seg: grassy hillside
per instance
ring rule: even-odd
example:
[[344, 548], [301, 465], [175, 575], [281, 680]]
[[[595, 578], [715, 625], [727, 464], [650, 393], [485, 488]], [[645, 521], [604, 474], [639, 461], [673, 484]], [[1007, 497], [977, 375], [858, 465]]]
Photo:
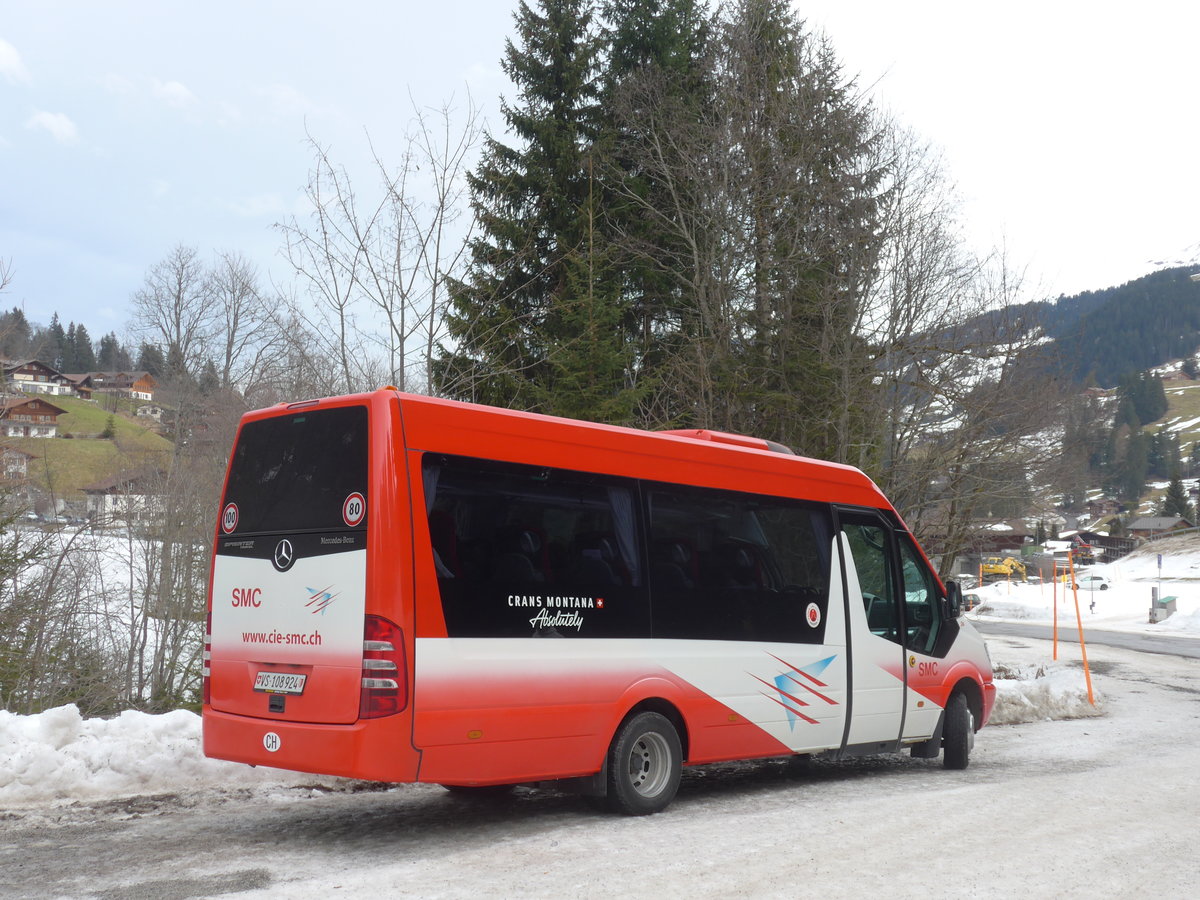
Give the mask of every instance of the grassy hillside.
[[[59, 438], [6, 438], [5, 443], [35, 456], [29, 463], [29, 480], [67, 502], [83, 501], [82, 488], [125, 471], [156, 463], [165, 465], [172, 452], [172, 443], [141, 423], [119, 413], [112, 414], [95, 403], [72, 398], [48, 397], [48, 401], [68, 412], [58, 419]], [[111, 414], [116, 435], [110, 440], [81, 437], [101, 434], [104, 430]], [[75, 435], [73, 439], [65, 438], [66, 434]]]
[[1165, 427], [1179, 435], [1181, 449], [1187, 456], [1193, 443], [1200, 439], [1200, 382], [1186, 381], [1165, 382], [1164, 389], [1168, 402], [1168, 412], [1156, 426], [1160, 428]]

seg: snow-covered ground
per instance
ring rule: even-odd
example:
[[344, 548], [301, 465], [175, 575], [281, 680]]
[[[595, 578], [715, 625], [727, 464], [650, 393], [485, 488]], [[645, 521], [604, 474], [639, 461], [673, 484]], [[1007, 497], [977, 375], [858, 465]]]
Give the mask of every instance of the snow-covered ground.
[[594, 812], [579, 797], [525, 789], [499, 799], [462, 798], [430, 785], [378, 787], [270, 772], [199, 760], [197, 719], [183, 712], [156, 717], [128, 714], [106, 723], [79, 719], [68, 709], [0, 722], [0, 773], [9, 774], [15, 757], [45, 761], [35, 784], [0, 793], [0, 896], [134, 898], [399, 896], [420, 898], [675, 896], [711, 897], [886, 896], [899, 897], [1193, 897], [1200, 869], [1188, 848], [1199, 798], [1196, 697], [1200, 694], [1200, 661], [1098, 646], [1089, 649], [1099, 706], [1088, 705], [1077, 661], [1067, 647], [1054, 664], [1046, 641], [1000, 637], [988, 641], [1002, 679], [996, 723], [980, 731], [968, 770], [950, 773], [935, 762], [895, 756], [832, 763], [772, 760], [689, 769], [676, 802], [662, 814], [636, 820]]
[[[876, 895], [911, 897], [1192, 896], [1200, 870], [1186, 848], [1200, 796], [1200, 781], [1187, 774], [1200, 766], [1200, 661], [1090, 645], [1095, 704], [1089, 703], [1076, 647], [1063, 646], [1055, 662], [1045, 640], [989, 637], [999, 690], [991, 724], [979, 734], [968, 771], [947, 773], [938, 762], [889, 757], [833, 763], [747, 762], [689, 770], [673, 807], [645, 820], [595, 814], [580, 798], [524, 789], [499, 800], [469, 802], [428, 784], [386, 787], [207, 760], [200, 753], [200, 718], [184, 710], [157, 716], [128, 712], [110, 720], [84, 719], [71, 705], [28, 717], [0, 711], [0, 896], [205, 897], [320, 897], [366, 893], [414, 897], [674, 895], [764, 897]], [[1179, 614], [1158, 626], [1147, 625], [1151, 586], [1159, 584], [1156, 554], [1095, 568], [1113, 581], [1109, 591], [1079, 592], [1085, 627], [1200, 634], [1200, 553], [1163, 545], [1162, 594], [1178, 596]], [[986, 587], [987, 617], [1051, 622], [1051, 585]], [[1059, 620], [1074, 628], [1074, 597], [1060, 597]]]
[[[1079, 589], [1073, 592], [1069, 584], [1044, 582], [1028, 584], [1017, 581], [999, 581], [966, 591], [979, 596], [982, 604], [968, 614], [968, 619], [1018, 621], [1047, 624], [1054, 621], [1056, 605], [1059, 627], [1077, 628], [1076, 599], [1085, 634], [1091, 629], [1200, 636], [1200, 538], [1192, 535], [1156, 541], [1113, 563], [1082, 567], [1075, 574], [1082, 581], [1086, 575], [1104, 576], [1108, 583], [1107, 589]], [[1154, 588], [1161, 598], [1175, 597], [1176, 613], [1156, 624], [1149, 623]]]

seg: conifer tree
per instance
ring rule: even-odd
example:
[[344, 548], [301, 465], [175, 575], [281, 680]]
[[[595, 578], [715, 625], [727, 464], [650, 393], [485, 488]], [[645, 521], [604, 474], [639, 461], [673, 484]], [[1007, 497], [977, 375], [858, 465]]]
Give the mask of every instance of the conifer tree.
[[18, 307], [14, 307], [9, 311], [0, 315], [0, 356], [7, 359], [19, 359], [27, 356], [31, 337], [31, 329], [22, 309]]
[[77, 368], [75, 364], [76, 356], [76, 325], [72, 320], [65, 331], [65, 335], [59, 360], [58, 370], [64, 372], [76, 372]]
[[[626, 118], [621, 134], [633, 135], [620, 150], [638, 176], [624, 193], [650, 225], [639, 233], [641, 258], [677, 284], [657, 306], [648, 301], [648, 329], [669, 358], [662, 362], [672, 393], [661, 404], [668, 420], [771, 437], [814, 455], [844, 460], [865, 437], [867, 416], [853, 399], [870, 389], [867, 355], [851, 336], [878, 248], [877, 195], [881, 170], [873, 162], [875, 134], [870, 111], [822, 38], [809, 32], [784, 0], [737, 0], [717, 13], [702, 61], [707, 88], [690, 97], [667, 77], [643, 83], [628, 78], [621, 87], [642, 88], [618, 107]], [[639, 184], [663, 187], [651, 193], [630, 188]]]
[[[600, 48], [586, 0], [539, 0], [532, 6], [522, 0], [515, 15], [516, 39], [507, 42], [503, 68], [516, 86], [516, 100], [502, 104], [504, 119], [518, 142], [511, 147], [492, 135], [485, 139], [481, 162], [468, 179], [481, 233], [471, 246], [471, 266], [463, 280], [450, 282], [451, 306], [446, 325], [453, 342], [435, 364], [439, 383], [444, 392], [457, 398], [556, 413], [561, 381], [571, 385], [588, 361], [611, 367], [588, 376], [615, 388], [621, 384], [621, 334], [607, 326], [585, 336], [579, 332], [581, 321], [598, 322], [590, 313], [594, 303], [613, 296], [596, 214], [599, 195], [593, 156], [599, 117], [595, 76]], [[605, 350], [597, 356], [595, 340], [604, 342]]]
[[614, 259], [623, 272], [622, 326], [636, 349], [636, 424], [652, 427], [675, 423], [680, 410], [658, 407], [653, 398], [662, 396], [671, 372], [664, 364], [679, 341], [678, 329], [689, 306], [685, 272], [674, 271], [686, 257], [677, 233], [661, 228], [644, 209], [669, 210], [673, 203], [669, 184], [638, 162], [658, 137], [651, 123], [652, 105], [664, 96], [698, 119], [711, 102], [711, 75], [706, 56], [711, 23], [703, 3], [696, 0], [607, 0], [601, 10], [608, 42], [607, 63], [602, 72], [600, 92], [607, 123], [601, 138], [606, 174], [604, 217], [615, 244]]
[[158, 346], [152, 343], [146, 342], [141, 345], [135, 367], [139, 371], [145, 371], [157, 378], [162, 378], [167, 368], [162, 352]]
[[75, 326], [75, 332], [72, 347], [74, 357], [71, 372], [88, 372], [96, 369], [96, 360], [91, 338], [84, 324], [80, 323]]
[[1161, 516], [1174, 517], [1191, 517], [1191, 507], [1178, 470], [1174, 470], [1160, 509]]
[[128, 358], [128, 354], [113, 331], [101, 337], [99, 347], [94, 369], [101, 371], [117, 371], [132, 368], [132, 364]]
[[62, 371], [63, 361], [67, 345], [67, 335], [61, 324], [57, 312], [53, 312], [47, 332], [48, 342], [44, 352], [47, 357], [45, 362], [57, 370]]

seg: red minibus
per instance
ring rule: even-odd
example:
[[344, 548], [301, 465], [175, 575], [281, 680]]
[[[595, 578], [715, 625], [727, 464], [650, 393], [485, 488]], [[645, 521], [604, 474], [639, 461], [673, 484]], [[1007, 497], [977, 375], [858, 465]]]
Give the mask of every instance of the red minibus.
[[674, 798], [683, 765], [794, 754], [840, 757], [902, 750], [962, 769], [995, 700], [991, 666], [981, 635], [961, 616], [958, 586], [941, 582], [902, 520], [872, 481], [855, 468], [798, 457], [766, 440], [707, 431], [647, 432], [416, 396], [386, 388], [371, 393], [286, 404], [244, 415], [230, 459], [214, 545], [204, 681], [204, 753], [243, 763], [389, 782], [426, 782], [464, 790], [547, 782], [604, 798], [612, 809], [629, 814], [656, 813]]

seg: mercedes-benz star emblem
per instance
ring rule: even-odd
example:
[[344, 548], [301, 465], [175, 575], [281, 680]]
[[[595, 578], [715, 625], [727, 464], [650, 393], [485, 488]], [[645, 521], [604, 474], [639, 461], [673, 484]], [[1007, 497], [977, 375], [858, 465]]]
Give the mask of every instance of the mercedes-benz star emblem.
[[294, 551], [291, 543], [287, 538], [279, 541], [275, 549], [273, 557], [273, 563], [276, 569], [280, 571], [285, 571], [291, 567], [294, 561]]

